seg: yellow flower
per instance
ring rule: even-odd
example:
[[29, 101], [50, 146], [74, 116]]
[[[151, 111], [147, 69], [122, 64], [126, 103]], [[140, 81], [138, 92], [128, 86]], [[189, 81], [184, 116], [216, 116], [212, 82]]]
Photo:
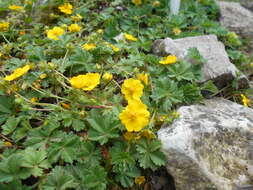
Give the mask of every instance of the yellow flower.
[[71, 16], [72, 21], [76, 22], [81, 21], [83, 17], [79, 14], [74, 15], [76, 16]]
[[137, 74], [137, 79], [141, 81], [146, 85], [148, 85], [148, 75], [143, 73], [139, 74]]
[[176, 28], [178, 27], [174, 28], [173, 29], [173, 33], [176, 35], [180, 35], [182, 31], [181, 32], [180, 28]]
[[125, 98], [129, 101], [134, 100], [139, 100], [143, 93], [143, 89], [144, 87], [141, 82], [140, 80], [136, 80], [136, 79], [131, 78], [126, 80], [125, 80], [123, 84], [122, 83], [122, 87], [121, 91], [123, 95], [124, 93]]
[[11, 142], [7, 141], [5, 141], [4, 144], [4, 146], [9, 147], [13, 146]]
[[145, 177], [143, 176], [138, 176], [140, 177], [136, 177], [135, 180], [135, 184], [140, 185], [145, 182]]
[[8, 8], [11, 10], [18, 11], [22, 10], [24, 8], [22, 6], [14, 5], [10, 5]]
[[78, 32], [82, 29], [81, 28], [78, 24], [71, 24], [68, 28], [69, 31], [72, 32]]
[[243, 94], [241, 94], [243, 105], [247, 107], [249, 106], [250, 100]]
[[144, 128], [149, 122], [149, 118], [150, 114], [148, 110], [147, 111], [147, 106], [140, 101], [130, 101], [128, 105], [119, 115], [119, 117], [121, 121], [125, 126], [127, 130], [127, 131], [131, 132], [133, 131], [137, 132]]
[[41, 79], [45, 79], [47, 76], [48, 75], [44, 73], [40, 75], [39, 78]]
[[136, 140], [140, 139], [141, 137], [141, 136], [136, 134], [132, 132], [125, 132], [123, 135], [123, 136], [127, 141]]
[[142, 0], [132, 0], [132, 4], [133, 3], [137, 6], [142, 4]]
[[29, 100], [33, 103], [34, 103], [38, 101], [38, 98], [34, 97]]
[[100, 85], [100, 75], [97, 73], [88, 73], [84, 75], [79, 75], [71, 78], [70, 80], [70, 84], [75, 88], [82, 89], [86, 91], [90, 91], [94, 89], [99, 83]]
[[48, 62], [47, 64], [52, 68], [56, 67], [54, 66], [56, 65], [52, 62]]
[[26, 65], [26, 66], [19, 68], [15, 69], [11, 75], [7, 75], [4, 79], [4, 80], [9, 81], [15, 80], [15, 79], [20, 77], [28, 72], [31, 68], [31, 67], [30, 65]]
[[96, 48], [96, 44], [91, 43], [87, 43], [82, 46], [83, 49], [88, 51], [91, 50], [92, 50]]
[[107, 72], [101, 77], [105, 80], [108, 81], [112, 80], [113, 76], [113, 75]]
[[160, 5], [160, 1], [153, 1], [152, 4], [153, 7], [159, 7]]
[[64, 30], [60, 27], [55, 27], [52, 29], [47, 31], [47, 37], [54, 40], [59, 40], [59, 38], [58, 37], [64, 34]]
[[158, 62], [161, 64], [171, 64], [176, 63], [177, 59], [178, 58], [174, 55], [170, 55], [166, 57], [165, 57], [160, 61]]
[[114, 52], [116, 52], [120, 51], [120, 49], [112, 44], [109, 44], [110, 48], [111, 47]]
[[110, 49], [111, 47], [113, 51], [116, 52], [120, 51], [120, 49], [114, 45], [110, 43], [106, 42], [104, 44], [110, 47]]
[[99, 29], [98, 28], [97, 33], [102, 34], [104, 32], [103, 29]]
[[0, 57], [3, 55], [0, 51]]
[[130, 34], [126, 34], [126, 32], [124, 35], [125, 39], [129, 40], [130, 41], [137, 41], [137, 38]]
[[146, 139], [151, 139], [155, 138], [155, 134], [150, 130], [144, 130], [141, 132], [141, 136], [144, 137], [148, 138]]
[[62, 5], [57, 8], [62, 12], [66, 14], [72, 14], [72, 11], [73, 7], [70, 3], [66, 3]]
[[10, 23], [8, 22], [3, 22], [1, 23], [0, 24], [0, 31], [7, 31], [9, 28]]

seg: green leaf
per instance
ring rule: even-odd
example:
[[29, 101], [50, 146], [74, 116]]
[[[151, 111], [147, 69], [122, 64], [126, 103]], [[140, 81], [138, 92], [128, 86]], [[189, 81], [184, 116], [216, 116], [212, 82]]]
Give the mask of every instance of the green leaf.
[[121, 142], [119, 143], [115, 143], [113, 147], [111, 148], [110, 153], [112, 160], [113, 168], [113, 172], [117, 173], [115, 177], [116, 181], [120, 182], [123, 187], [131, 187], [133, 184], [135, 176], [136, 177], [140, 175], [140, 172], [138, 168], [136, 168], [135, 164], [136, 164], [134, 156], [134, 152], [130, 152], [131, 148], [130, 150], [127, 145]]
[[24, 168], [21, 166], [23, 161], [23, 156], [20, 154], [13, 154], [7, 158], [4, 158], [0, 163], [0, 182], [9, 182], [21, 179], [25, 179], [27, 178], [31, 175], [29, 170], [28, 168]]
[[3, 132], [1, 132], [5, 135], [7, 135], [11, 133], [15, 130], [17, 126], [20, 121], [20, 120], [19, 116], [18, 118], [13, 116], [9, 118], [8, 119], [4, 125], [2, 125]]
[[13, 110], [13, 100], [15, 100], [11, 97], [5, 96], [0, 96], [0, 115], [2, 111], [2, 113], [4, 113], [11, 114]]
[[155, 81], [155, 88], [151, 96], [157, 103], [163, 111], [168, 111], [168, 109], [170, 109], [173, 104], [180, 103], [183, 101], [183, 93], [182, 89], [178, 88], [178, 86], [177, 82], [175, 82], [167, 78], [160, 78]]
[[71, 69], [72, 73], [83, 72], [91, 72], [94, 67], [94, 64], [91, 64], [91, 63], [93, 59], [92, 54], [80, 48], [76, 48], [76, 49], [73, 55], [69, 56], [69, 60], [66, 60], [64, 64], [60, 66], [60, 71], [63, 72], [67, 69]]
[[198, 84], [193, 84], [189, 83], [187, 84], [182, 86], [182, 89], [184, 93], [184, 101], [187, 103], [192, 103], [198, 101], [202, 99], [202, 94], [201, 96], [200, 88], [196, 85]]
[[45, 59], [44, 49], [41, 47], [36, 47], [31, 45], [27, 47], [26, 50], [28, 57], [30, 61], [44, 61]]
[[120, 182], [123, 187], [129, 187], [133, 186], [134, 182], [134, 179], [139, 176], [140, 176], [140, 171], [137, 167], [133, 166], [128, 166], [123, 168], [119, 167], [115, 167], [114, 166], [113, 171], [116, 172], [116, 176], [115, 177], [116, 181]]
[[56, 142], [51, 145], [48, 150], [48, 158], [51, 164], [52, 163], [57, 162], [60, 158], [64, 160], [65, 162], [69, 163], [73, 163], [73, 161], [77, 159], [78, 152], [77, 151], [78, 146], [80, 141], [78, 137], [76, 135], [66, 134], [62, 136], [60, 142]]
[[25, 137], [26, 137], [27, 134], [29, 130], [33, 129], [32, 128], [29, 120], [30, 118], [29, 116], [25, 115], [26, 116], [21, 116], [21, 121], [19, 122], [19, 126], [20, 127], [16, 128], [11, 137], [13, 137], [11, 138], [17, 142], [18, 141], [19, 141]]
[[30, 148], [28, 148], [22, 152], [23, 157], [23, 161], [22, 166], [30, 169], [31, 174], [36, 177], [38, 176], [42, 176], [43, 172], [43, 169], [46, 169], [50, 167], [50, 166], [46, 159], [47, 155], [46, 151], [44, 150], [40, 150], [38, 151], [34, 149], [29, 147]]
[[65, 190], [69, 188], [74, 188], [78, 185], [75, 181], [73, 176], [71, 175], [65, 170], [62, 167], [56, 166], [52, 171], [47, 178], [45, 185], [44, 184], [43, 189], [48, 190]]
[[139, 154], [138, 155], [138, 160], [140, 164], [140, 166], [144, 168], [144, 169], [149, 168], [150, 168], [153, 170], [154, 170], [158, 167], [165, 165], [166, 156], [160, 151], [161, 145], [160, 141], [156, 140], [154, 140], [150, 141], [146, 139], [142, 139], [138, 142], [140, 143], [136, 145], [136, 148]]
[[84, 121], [76, 119], [74, 121], [73, 119], [72, 125], [73, 129], [78, 132], [86, 128]]
[[60, 131], [56, 131], [56, 130], [60, 125], [60, 123], [56, 121], [50, 120], [50, 122], [46, 121], [45, 122], [40, 128], [32, 129], [27, 136], [26, 142], [24, 143], [26, 147], [27, 146], [33, 147], [35, 149], [44, 149], [49, 146], [50, 146], [52, 142], [56, 142], [64, 136], [64, 133]]
[[192, 81], [194, 78], [194, 76], [192, 72], [191, 71], [191, 64], [187, 62], [183, 61], [182, 61], [179, 63], [174, 64], [168, 66], [170, 67], [167, 67], [168, 71], [168, 76], [172, 78], [174, 78], [178, 81], [185, 80]]
[[217, 87], [215, 85], [212, 80], [210, 80], [206, 82], [201, 86], [201, 90], [206, 91], [208, 91], [214, 94], [216, 94], [218, 91]]
[[107, 174], [104, 168], [98, 165], [97, 166], [93, 166], [88, 168], [83, 171], [83, 177], [82, 179], [84, 187], [88, 188], [86, 189], [89, 190], [105, 190], [107, 186], [107, 180], [106, 178]]
[[187, 57], [192, 64], [203, 64], [207, 62], [208, 61], [204, 58], [202, 56], [199, 52], [197, 48], [189, 48], [188, 51]]
[[84, 142], [80, 143], [80, 146], [78, 150], [78, 157], [79, 162], [83, 163], [87, 163], [91, 165], [98, 165], [100, 160], [102, 159], [102, 156], [100, 151], [92, 142], [86, 141], [88, 142]]
[[104, 168], [99, 165], [95, 165], [88, 163], [87, 164], [83, 164], [69, 165], [65, 167], [67, 169], [68, 173], [71, 173], [75, 178], [78, 183], [78, 187], [75, 188], [78, 190], [105, 190], [107, 186], [107, 174]]
[[89, 122], [91, 129], [89, 129], [88, 133], [89, 139], [96, 141], [97, 141], [102, 145], [106, 143], [107, 143], [110, 138], [116, 138], [119, 136], [118, 131], [119, 125], [119, 121], [114, 118], [113, 117], [111, 114], [104, 115], [103, 116], [99, 110], [92, 109], [90, 117], [86, 120]]
[[30, 190], [33, 188], [31, 187], [30, 187], [22, 185], [21, 181], [19, 180], [15, 181], [14, 181], [7, 184], [1, 184], [0, 182], [0, 189], [9, 190], [15, 190], [13, 189], [18, 190]]
[[131, 153], [133, 153], [128, 151], [128, 147], [125, 143], [121, 142], [114, 143], [114, 146], [110, 149], [110, 153], [112, 160], [112, 164], [123, 168], [129, 166], [133, 166], [135, 164], [135, 160]]

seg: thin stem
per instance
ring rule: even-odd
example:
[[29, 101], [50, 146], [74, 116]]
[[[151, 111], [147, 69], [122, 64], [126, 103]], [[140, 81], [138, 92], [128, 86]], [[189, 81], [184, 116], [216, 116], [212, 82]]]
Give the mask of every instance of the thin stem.
[[2, 134], [0, 132], [0, 136], [4, 139], [10, 142], [14, 142], [13, 141]]

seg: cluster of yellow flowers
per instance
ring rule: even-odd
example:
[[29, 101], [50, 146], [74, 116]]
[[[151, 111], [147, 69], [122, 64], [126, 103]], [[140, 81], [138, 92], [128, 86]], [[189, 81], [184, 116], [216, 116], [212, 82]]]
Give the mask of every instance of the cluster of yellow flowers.
[[174, 55], [168, 55], [170, 56], [165, 57], [160, 61], [158, 62], [161, 64], [172, 64], [177, 62], [177, 57]]
[[8, 30], [9, 28], [10, 23], [8, 22], [1, 22], [0, 25], [0, 31], [3, 32]]
[[149, 121], [150, 114], [148, 110], [147, 111], [147, 106], [141, 102], [141, 97], [143, 93], [143, 89], [144, 87], [140, 80], [136, 80], [136, 79], [131, 78], [126, 80], [125, 80], [122, 86], [121, 92], [125, 97], [128, 102], [128, 104], [125, 108], [120, 114], [119, 117], [121, 121], [125, 126], [128, 132], [137, 132], [141, 130], [147, 125], [148, 125]]
[[81, 89], [86, 91], [90, 91], [94, 89], [96, 86], [100, 84], [100, 74], [96, 73], [86, 73], [88, 74], [80, 75], [76, 76], [71, 78], [70, 81], [71, 86], [75, 88]]
[[[55, 27], [52, 29], [47, 31], [47, 37], [54, 40], [59, 40], [59, 37], [65, 33], [64, 29], [61, 27]], [[72, 11], [73, 7], [70, 3], [66, 3], [62, 5], [57, 8], [62, 12], [66, 14], [72, 14], [73, 10]], [[71, 32], [78, 32], [82, 29], [79, 25], [75, 23], [68, 26], [68, 31]], [[79, 14], [78, 14], [74, 16], [71, 16], [71, 18], [74, 22], [78, 22], [78, 21], [82, 20], [83, 17]]]
[[23, 67], [15, 69], [11, 75], [7, 75], [4, 79], [4, 80], [9, 81], [15, 80], [16, 79], [27, 73], [31, 68], [31, 67], [30, 65], [26, 65]]

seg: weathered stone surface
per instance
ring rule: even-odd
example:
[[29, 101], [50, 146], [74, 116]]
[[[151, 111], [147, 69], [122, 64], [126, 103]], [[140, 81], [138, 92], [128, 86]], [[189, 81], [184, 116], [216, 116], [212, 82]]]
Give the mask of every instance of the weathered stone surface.
[[220, 22], [221, 24], [226, 27], [237, 33], [249, 38], [253, 38], [253, 13], [247, 9], [241, 6], [240, 3], [228, 2], [224, 2], [220, 1], [222, 2], [217, 2], [220, 8], [220, 15], [221, 13]]
[[167, 157], [167, 170], [174, 178], [177, 190], [226, 190], [253, 189], [253, 110], [243, 106], [221, 98], [207, 100], [204, 105], [200, 105], [184, 106], [178, 109], [180, 116], [172, 125], [159, 130], [158, 134], [163, 146], [163, 150]]
[[[196, 47], [200, 53], [208, 62], [203, 66], [203, 71], [204, 79], [200, 83], [212, 79], [220, 89], [221, 88], [232, 82], [232, 81], [237, 75], [240, 71], [231, 63], [225, 50], [223, 43], [219, 42], [215, 35], [205, 35], [203, 36], [189, 37], [173, 40], [171, 38], [167, 38], [162, 40], [156, 40], [153, 45], [152, 50], [154, 54], [160, 55], [164, 55], [173, 54], [180, 58], [184, 58], [187, 54], [187, 49]], [[248, 87], [248, 80], [242, 73], [239, 82], [240, 87]]]
[[241, 5], [250, 10], [253, 11], [253, 1], [251, 0], [244, 0], [240, 2], [241, 4]]

